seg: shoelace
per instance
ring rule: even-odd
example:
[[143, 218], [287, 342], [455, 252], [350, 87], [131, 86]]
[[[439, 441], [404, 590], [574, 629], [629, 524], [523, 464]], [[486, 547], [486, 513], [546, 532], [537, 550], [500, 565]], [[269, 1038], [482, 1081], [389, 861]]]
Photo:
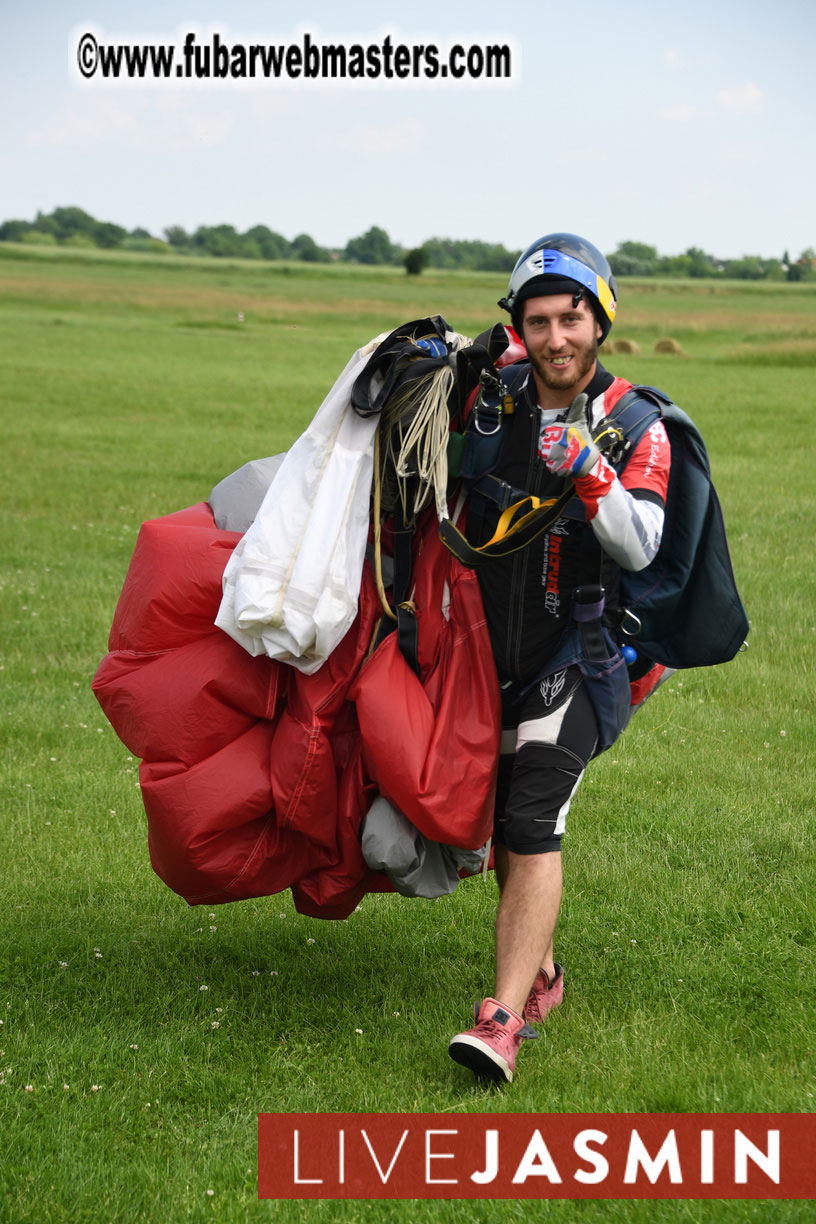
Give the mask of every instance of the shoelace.
[[476, 1028], [484, 1031], [485, 1036], [498, 1036], [502, 1034], [510, 1037], [513, 1035], [508, 1032], [505, 1026], [491, 1017], [490, 1019], [481, 1020], [477, 1022]]

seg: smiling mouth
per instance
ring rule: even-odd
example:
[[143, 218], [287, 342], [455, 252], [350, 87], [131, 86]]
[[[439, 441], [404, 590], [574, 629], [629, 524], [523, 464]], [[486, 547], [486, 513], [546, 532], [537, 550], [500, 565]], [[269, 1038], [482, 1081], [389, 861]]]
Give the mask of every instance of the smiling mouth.
[[563, 367], [567, 365], [571, 362], [572, 358], [570, 355], [565, 356], [561, 356], [549, 358], [549, 363], [558, 367]]

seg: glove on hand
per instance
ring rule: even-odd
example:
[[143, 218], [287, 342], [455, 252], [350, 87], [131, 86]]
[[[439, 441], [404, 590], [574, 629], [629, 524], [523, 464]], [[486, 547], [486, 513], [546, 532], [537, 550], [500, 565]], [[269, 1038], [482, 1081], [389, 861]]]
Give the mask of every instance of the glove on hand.
[[588, 475], [600, 457], [601, 452], [592, 440], [586, 415], [587, 395], [582, 392], [572, 401], [559, 438], [552, 443], [546, 462], [548, 469], [555, 474], [577, 478]]

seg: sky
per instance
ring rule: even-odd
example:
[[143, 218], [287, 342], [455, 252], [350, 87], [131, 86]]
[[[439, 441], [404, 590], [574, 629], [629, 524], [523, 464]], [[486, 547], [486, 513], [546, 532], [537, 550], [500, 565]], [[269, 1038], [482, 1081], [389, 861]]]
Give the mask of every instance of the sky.
[[[816, 20], [815, 0], [686, 0], [682, 4], [651, 0], [590, 0], [442, 5], [421, 0], [389, 9], [366, 0], [282, 4], [274, 0], [163, 0], [0, 0], [0, 220], [27, 219], [58, 206], [77, 205], [98, 218], [161, 235], [166, 227], [231, 224], [240, 231], [262, 223], [290, 238], [305, 231], [321, 245], [340, 247], [375, 224], [407, 248], [432, 236], [485, 240], [517, 250], [549, 231], [579, 232], [609, 253], [625, 240], [645, 241], [669, 255], [697, 246], [719, 257], [796, 255], [816, 242], [816, 91], [813, 84]], [[324, 42], [381, 44], [385, 36], [410, 45], [507, 43], [511, 50], [511, 80], [331, 83], [313, 80], [108, 83], [79, 75], [76, 48], [87, 31], [102, 44], [126, 42], [182, 44], [189, 30], [201, 45], [216, 32], [225, 44]]]

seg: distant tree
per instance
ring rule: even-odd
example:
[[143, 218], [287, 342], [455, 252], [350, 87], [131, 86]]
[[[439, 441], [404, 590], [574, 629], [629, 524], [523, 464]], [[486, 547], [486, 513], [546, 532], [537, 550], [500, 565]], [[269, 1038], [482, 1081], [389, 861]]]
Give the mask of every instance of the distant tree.
[[167, 227], [164, 231], [165, 238], [171, 247], [178, 249], [188, 249], [192, 246], [192, 241], [191, 237], [183, 227], [176, 225]]
[[798, 282], [816, 279], [816, 252], [812, 247], [808, 247], [801, 254], [798, 260], [789, 263], [786, 275], [786, 279], [791, 282]]
[[200, 225], [191, 238], [194, 249], [219, 258], [240, 257], [242, 245], [241, 238], [233, 226], [225, 224], [211, 227]]
[[689, 277], [692, 259], [687, 255], [676, 255], [661, 257], [659, 264], [659, 274], [664, 276], [675, 277]]
[[723, 267], [724, 275], [729, 278], [753, 280], [760, 280], [766, 278], [767, 270], [761, 257], [757, 256], [744, 256], [739, 259], [726, 260]]
[[34, 225], [39, 228], [53, 227], [53, 231], [59, 240], [63, 241], [75, 233], [84, 233], [89, 235], [94, 241], [99, 242], [95, 231], [100, 223], [90, 214], [75, 206], [55, 208], [50, 217], [46, 217], [39, 213]]
[[689, 247], [685, 253], [690, 261], [688, 275], [693, 278], [716, 277], [720, 272], [714, 257], [695, 247]]
[[455, 240], [444, 238], [432, 237], [423, 244], [428, 266], [443, 269], [460, 269], [480, 271], [511, 272], [515, 264], [518, 253], [509, 252], [503, 245], [470, 240]]
[[151, 235], [149, 231], [142, 227], [136, 227], [130, 231], [129, 237], [137, 239], [150, 239]]
[[288, 257], [290, 249], [290, 244], [283, 236], [264, 225], [256, 225], [245, 233], [245, 238], [258, 244], [262, 258], [266, 260], [280, 260]]
[[32, 229], [38, 232], [52, 235], [56, 240], [62, 240], [73, 232], [71, 229], [63, 230], [58, 223], [54, 215], [48, 215], [38, 211], [33, 224]]
[[418, 247], [407, 251], [404, 256], [403, 263], [407, 275], [412, 276], [419, 276], [426, 264], [427, 256], [424, 247]]
[[379, 227], [373, 226], [361, 236], [353, 239], [347, 243], [344, 254], [346, 260], [370, 265], [381, 264], [389, 264], [394, 263], [395, 249], [386, 231]]
[[659, 256], [656, 248], [647, 244], [633, 241], [624, 241], [619, 244], [617, 250], [608, 257], [612, 272], [617, 276], [653, 276], [659, 271]]
[[27, 221], [19, 220], [14, 219], [0, 224], [0, 241], [18, 242], [22, 240], [22, 236], [31, 228], [31, 223]]
[[457, 260], [453, 250], [453, 245], [450, 240], [432, 237], [422, 245], [426, 255], [427, 266], [443, 269], [452, 269], [457, 267]]
[[97, 244], [102, 248], [111, 249], [121, 246], [124, 239], [127, 235], [127, 231], [121, 226], [108, 222], [97, 222], [93, 234]]
[[298, 234], [291, 243], [291, 257], [306, 262], [328, 262], [330, 257], [326, 250], [318, 246], [312, 237], [307, 234]]

